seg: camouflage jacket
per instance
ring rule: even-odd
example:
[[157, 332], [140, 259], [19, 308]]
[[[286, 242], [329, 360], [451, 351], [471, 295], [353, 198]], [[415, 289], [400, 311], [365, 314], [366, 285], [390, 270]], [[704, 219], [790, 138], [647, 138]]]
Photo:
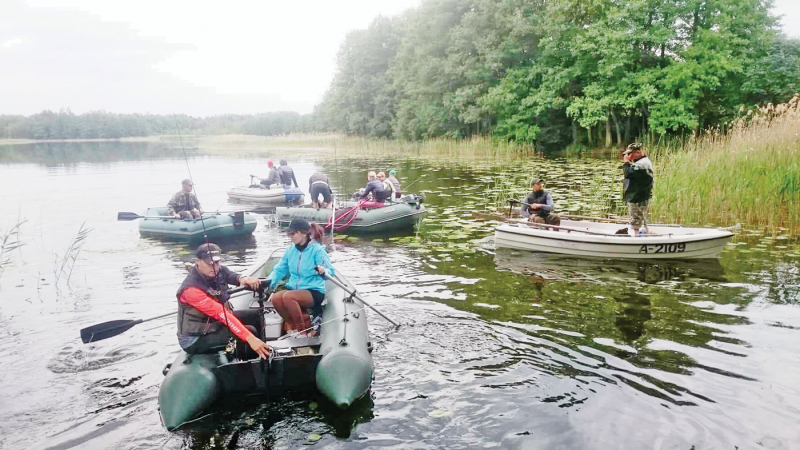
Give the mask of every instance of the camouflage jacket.
[[200, 209], [201, 206], [194, 193], [185, 193], [181, 190], [175, 194], [167, 204], [167, 214], [170, 215], [184, 211], [188, 211], [194, 209]]

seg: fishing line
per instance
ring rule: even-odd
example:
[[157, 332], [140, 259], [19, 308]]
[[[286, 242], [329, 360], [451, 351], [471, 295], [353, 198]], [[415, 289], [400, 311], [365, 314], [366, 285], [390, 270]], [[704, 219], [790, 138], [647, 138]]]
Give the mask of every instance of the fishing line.
[[[174, 119], [185, 161], [189, 178], [192, 183], [192, 190], [196, 199], [197, 197], [196, 188], [195, 187], [189, 164], [188, 159], [177, 119], [177, 115], [173, 114]], [[204, 234], [203, 237], [205, 240], [207, 246], [209, 259], [211, 257], [211, 253], [210, 244], [204, 222], [203, 216], [201, 213], [200, 219]], [[226, 326], [230, 331], [230, 324], [227, 318], [227, 309], [226, 302], [222, 302], [222, 315]], [[219, 285], [219, 274], [212, 258], [211, 261], [211, 265], [214, 275], [215, 280]], [[223, 280], [223, 288], [227, 288], [227, 282]], [[207, 320], [209, 323], [211, 319], [210, 315]], [[221, 267], [221, 254], [220, 256], [220, 269]], [[233, 341], [235, 344], [235, 337]]]

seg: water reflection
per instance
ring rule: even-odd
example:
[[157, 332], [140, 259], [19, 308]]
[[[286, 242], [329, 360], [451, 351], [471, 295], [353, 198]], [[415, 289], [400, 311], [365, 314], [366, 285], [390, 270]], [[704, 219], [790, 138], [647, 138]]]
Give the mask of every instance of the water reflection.
[[[37, 164], [49, 167], [62, 166], [69, 166], [84, 163], [108, 163], [126, 161], [149, 160], [183, 157], [183, 150], [179, 147], [162, 143], [142, 142], [81, 142], [53, 143], [42, 142], [37, 143], [0, 146], [0, 164], [12, 164], [16, 163]], [[197, 150], [187, 149], [189, 155], [195, 155]]]
[[[428, 214], [418, 233], [406, 236], [335, 239], [333, 261], [365, 298], [405, 326], [396, 331], [376, 315], [370, 315], [370, 331], [374, 343], [375, 377], [370, 397], [344, 413], [312, 395], [235, 399], [212, 410], [212, 414], [177, 434], [166, 433], [158, 420], [157, 395], [163, 366], [174, 359], [177, 348], [173, 318], [140, 325], [121, 336], [84, 347], [76, 330], [106, 320], [150, 317], [174, 309], [176, 290], [194, 246], [139, 238], [136, 222], [116, 222], [116, 213], [164, 204], [185, 174], [185, 160], [164, 158], [161, 149], [92, 144], [76, 148], [55, 143], [24, 156], [23, 147], [0, 151], [0, 188], [11, 200], [0, 203], [1, 217], [29, 219], [21, 234], [26, 243], [0, 279], [0, 323], [11, 338], [0, 341], [0, 352], [14, 369], [3, 372], [0, 415], [0, 447], [298, 448], [308, 445], [345, 448], [651, 448], [655, 441], [674, 448], [748, 448], [765, 441], [788, 449], [797, 439], [800, 366], [793, 361], [800, 352], [799, 263], [785, 254], [800, 245], [793, 237], [742, 236], [715, 261], [599, 261], [502, 249], [488, 254], [475, 244], [492, 233], [495, 223], [472, 216], [503, 192], [503, 176], [549, 173], [564, 209], [593, 203], [585, 188], [596, 178], [612, 187], [617, 163], [562, 158], [490, 159], [428, 158], [417, 155], [311, 155], [295, 164], [299, 151], [285, 151], [302, 184], [316, 169], [327, 171], [337, 190], [348, 193], [365, 183], [367, 170], [395, 168], [405, 184], [420, 178], [413, 191], [428, 191]], [[264, 158], [190, 155], [189, 161], [203, 202], [226, 208], [227, 190], [264, 165]], [[287, 244], [286, 235], [261, 218], [252, 239], [222, 243], [226, 265], [240, 272]], [[51, 280], [53, 252], [62, 253], [84, 220], [93, 230], [77, 263], [71, 285], [55, 289]]]

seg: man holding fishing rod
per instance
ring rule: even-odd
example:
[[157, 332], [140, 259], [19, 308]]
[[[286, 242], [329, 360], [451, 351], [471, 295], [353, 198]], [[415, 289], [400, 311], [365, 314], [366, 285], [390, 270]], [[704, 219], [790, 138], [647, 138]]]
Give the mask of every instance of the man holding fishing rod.
[[186, 352], [191, 354], [212, 352], [217, 348], [226, 346], [230, 339], [234, 336], [243, 341], [260, 357], [265, 359], [269, 357], [269, 347], [257, 337], [256, 328], [250, 325], [245, 326], [232, 311], [229, 301], [228, 285], [248, 286], [251, 290], [258, 290], [261, 286], [259, 278], [240, 276], [221, 264], [221, 249], [211, 242], [200, 246], [195, 253], [196, 263], [177, 291], [178, 305], [178, 335], [179, 343]]

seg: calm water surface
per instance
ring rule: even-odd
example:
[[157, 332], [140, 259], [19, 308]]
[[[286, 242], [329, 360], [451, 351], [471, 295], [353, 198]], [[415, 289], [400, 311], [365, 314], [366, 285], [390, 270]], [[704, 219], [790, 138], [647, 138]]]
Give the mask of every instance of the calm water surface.
[[[188, 174], [182, 151], [152, 144], [91, 143], [0, 147], [0, 238], [19, 221], [21, 248], [5, 254], [0, 280], [0, 353], [6, 364], [0, 375], [0, 448], [352, 448], [691, 449], [800, 449], [800, 241], [790, 236], [741, 229], [718, 261], [659, 263], [590, 260], [494, 249], [489, 240], [495, 223], [476, 219], [472, 212], [525, 187], [527, 178], [544, 175], [561, 211], [588, 211], [604, 201], [610, 207], [619, 189], [616, 161], [534, 156], [523, 159], [378, 156], [289, 149], [254, 155], [219, 156], [189, 151], [187, 162], [205, 210], [226, 209], [226, 188], [248, 182], [250, 173], [266, 174], [265, 156], [290, 159], [304, 190], [313, 170], [327, 171], [339, 191], [348, 192], [365, 183], [366, 170], [396, 168], [405, 185], [420, 178], [411, 190], [427, 193], [428, 216], [416, 235], [387, 238], [337, 238], [331, 246], [333, 264], [373, 303], [404, 326], [396, 332], [374, 313], [370, 321], [376, 371], [371, 394], [345, 413], [308, 394], [271, 400], [256, 397], [229, 400], [193, 426], [168, 434], [158, 421], [157, 398], [162, 368], [178, 354], [174, 319], [142, 324], [113, 339], [82, 346], [77, 330], [106, 320], [144, 318], [172, 311], [191, 247], [139, 238], [137, 222], [116, 222], [116, 213], [163, 205]], [[225, 265], [242, 271], [289, 242], [263, 215], [252, 239], [225, 244]], [[71, 271], [60, 263], [82, 226], [89, 229]]]

